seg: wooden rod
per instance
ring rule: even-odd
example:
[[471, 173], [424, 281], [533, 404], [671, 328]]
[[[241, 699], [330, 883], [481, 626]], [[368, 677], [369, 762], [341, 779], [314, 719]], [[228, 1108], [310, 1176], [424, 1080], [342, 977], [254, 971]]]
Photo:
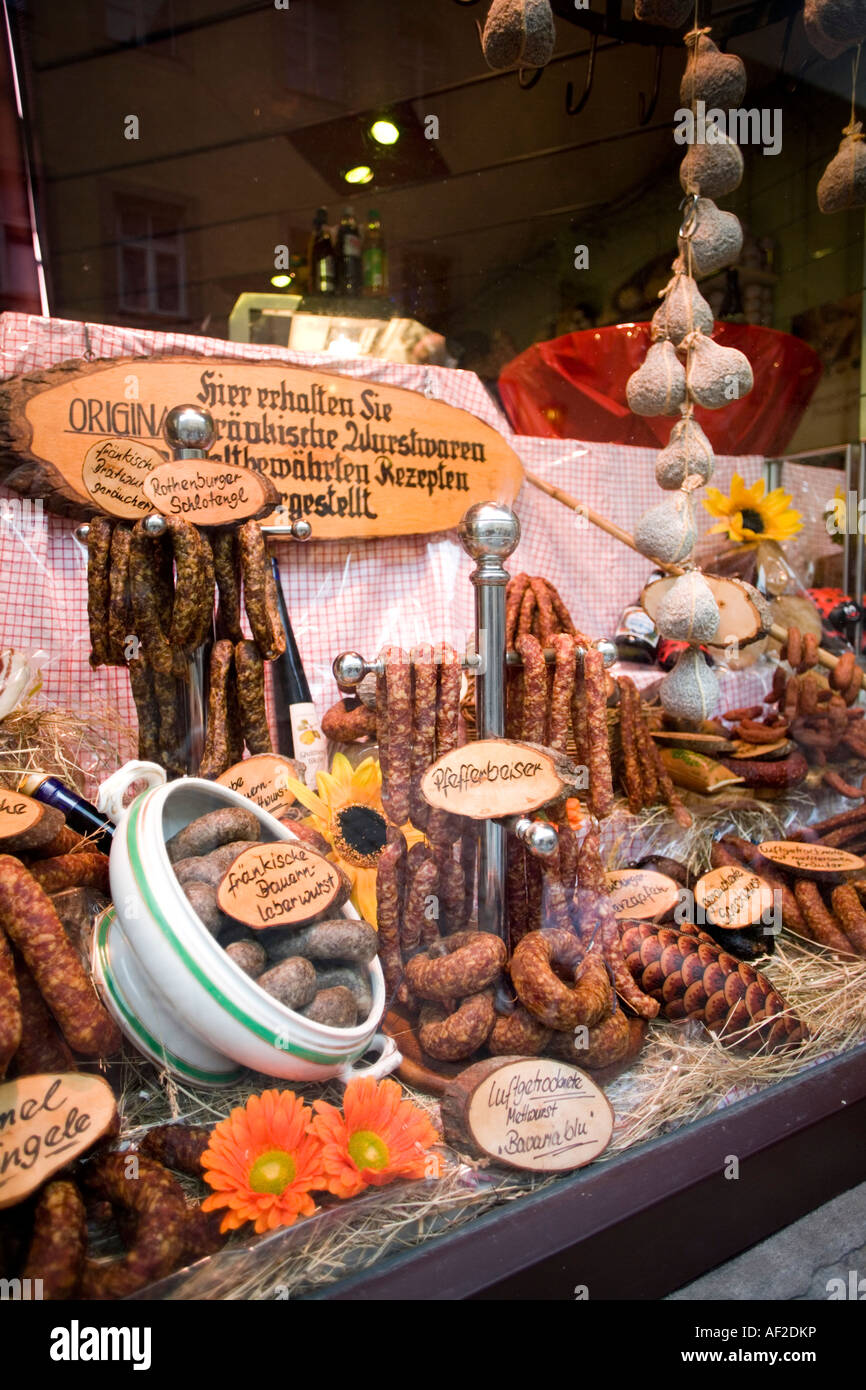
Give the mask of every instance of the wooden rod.
[[[577, 499], [548, 483], [539, 477], [527, 471], [524, 476], [530, 484], [571, 510], [586, 516], [591, 523], [637, 553], [642, 555], [631, 537], [625, 530], [585, 505]], [[817, 652], [818, 664], [828, 670], [833, 670], [840, 658], [820, 647]], [[663, 562], [652, 557], [643, 557], [668, 574], [677, 575], [685, 572], [682, 566]], [[769, 635], [784, 645], [788, 639], [788, 630], [780, 624], [772, 623]]]

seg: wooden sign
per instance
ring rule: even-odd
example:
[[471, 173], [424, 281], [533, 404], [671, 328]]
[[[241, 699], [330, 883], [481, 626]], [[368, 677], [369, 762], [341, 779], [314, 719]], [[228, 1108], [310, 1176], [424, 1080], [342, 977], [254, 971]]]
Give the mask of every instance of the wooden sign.
[[774, 902], [773, 888], [756, 874], [736, 866], [722, 866], [703, 875], [694, 885], [695, 901], [711, 924], [724, 929], [744, 928], [758, 924], [773, 910]]
[[767, 841], [758, 846], [761, 855], [796, 875], [818, 879], [833, 878], [864, 869], [866, 862], [862, 858], [843, 850], [819, 844], [793, 841]]
[[84, 488], [94, 504], [102, 511], [114, 517], [126, 519], [139, 519], [153, 511], [153, 506], [143, 489], [144, 482], [151, 470], [165, 463], [165, 455], [158, 450], [133, 439], [109, 438], [99, 441], [88, 448], [83, 460], [82, 477]]
[[216, 779], [220, 783], [238, 792], [278, 818], [281, 814], [295, 803], [296, 798], [287, 785], [289, 777], [304, 782], [302, 770], [293, 759], [273, 754], [262, 754], [252, 756], [234, 765]]
[[607, 888], [617, 918], [641, 920], [662, 916], [676, 906], [679, 899], [679, 886], [673, 879], [656, 871], [640, 869], [613, 870], [606, 874]]
[[[43, 817], [45, 808], [43, 804], [23, 794], [0, 790], [0, 841], [15, 839], [36, 825]], [[0, 844], [0, 849], [9, 848]]]
[[155, 509], [167, 516], [181, 517], [201, 526], [221, 526], [264, 516], [280, 504], [280, 494], [270, 479], [247, 468], [237, 468], [212, 458], [198, 458], [163, 463], [145, 478], [142, 489]]
[[425, 802], [434, 807], [479, 820], [532, 811], [560, 798], [570, 784], [558, 774], [569, 767], [564, 760], [545, 750], [511, 740], [485, 739], [454, 749], [431, 764], [421, 779], [420, 789]]
[[111, 1126], [116, 1114], [116, 1101], [110, 1086], [100, 1077], [78, 1073], [41, 1073], [24, 1076], [0, 1086], [0, 1209], [20, 1202], [41, 1186], [55, 1171], [65, 1167], [94, 1144]]
[[447, 1087], [440, 1105], [446, 1141], [476, 1156], [486, 1156], [505, 1166], [533, 1172], [559, 1172], [578, 1168], [594, 1160], [609, 1143], [615, 1117], [606, 1096], [586, 1073], [567, 1063], [544, 1057], [497, 1057], [480, 1061], [462, 1071]]
[[83, 461], [96, 440], [129, 438], [155, 448], [164, 447], [163, 426], [167, 411], [181, 403], [202, 406], [213, 415], [219, 436], [211, 454], [224, 464], [255, 471], [276, 485], [282, 506], [268, 524], [286, 528], [298, 518], [310, 521], [315, 540], [414, 534], [454, 528], [472, 503], [494, 499], [509, 504], [517, 496], [523, 477], [521, 461], [500, 433], [468, 412], [408, 390], [280, 363], [172, 356], [69, 363], [0, 384], [0, 480], [60, 511], [92, 512], [95, 500], [83, 482]]
[[218, 889], [218, 905], [226, 914], [257, 930], [299, 925], [322, 913], [335, 901], [342, 886], [342, 877], [336, 866], [319, 853], [300, 843], [283, 841], [244, 850], [232, 863]]
[[686, 731], [652, 730], [652, 737], [659, 745], [674, 748], [683, 748], [713, 756], [731, 751], [735, 745], [725, 736], [714, 734]]
[[752, 761], [775, 761], [789, 756], [794, 750], [795, 745], [791, 740], [783, 739], [767, 744], [751, 744], [742, 740], [736, 740], [732, 746], [729, 756], [735, 759], [744, 759]]

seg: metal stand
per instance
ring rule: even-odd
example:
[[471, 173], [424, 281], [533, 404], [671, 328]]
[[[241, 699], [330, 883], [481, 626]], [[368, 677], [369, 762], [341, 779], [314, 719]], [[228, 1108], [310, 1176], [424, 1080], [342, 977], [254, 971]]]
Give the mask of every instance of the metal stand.
[[[521, 533], [518, 519], [508, 507], [490, 501], [472, 506], [459, 524], [460, 541], [477, 564], [470, 577], [475, 589], [475, 651], [463, 657], [462, 666], [475, 672], [477, 737], [504, 737], [506, 708], [506, 667], [521, 664], [518, 653], [505, 651], [505, 590], [509, 577], [503, 563], [516, 547]], [[558, 849], [558, 835], [553, 825], [524, 816], [509, 816], [480, 823], [478, 871], [478, 928], [506, 938], [506, 836], [513, 833], [536, 858], [549, 859]], [[370, 673], [382, 674], [382, 662], [365, 660], [358, 652], [340, 653], [333, 663], [334, 676], [340, 689], [351, 691]], [[616, 660], [615, 644], [604, 638], [593, 645], [603, 653], [606, 667]], [[553, 661], [553, 651], [545, 651], [546, 660]], [[585, 649], [578, 647], [579, 661]]]

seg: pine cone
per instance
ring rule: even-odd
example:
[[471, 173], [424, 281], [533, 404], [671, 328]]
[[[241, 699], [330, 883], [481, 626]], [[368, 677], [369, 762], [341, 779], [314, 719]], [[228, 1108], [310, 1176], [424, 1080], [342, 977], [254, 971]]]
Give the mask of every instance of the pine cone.
[[768, 979], [749, 964], [729, 954], [704, 932], [657, 926], [651, 923], [626, 921], [620, 924], [622, 945], [629, 970], [642, 991], [661, 1003], [663, 1016], [670, 1021], [697, 1018], [716, 1033], [726, 1046], [743, 1046], [750, 1051], [781, 1049], [799, 1044], [809, 1036], [807, 1026], [795, 1017]]

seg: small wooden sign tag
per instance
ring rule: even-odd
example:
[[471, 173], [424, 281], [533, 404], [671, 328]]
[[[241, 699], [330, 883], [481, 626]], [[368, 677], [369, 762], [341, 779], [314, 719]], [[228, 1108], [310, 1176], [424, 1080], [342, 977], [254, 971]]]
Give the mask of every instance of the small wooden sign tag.
[[285, 811], [295, 803], [296, 797], [287, 784], [290, 776], [303, 783], [304, 779], [294, 760], [275, 754], [262, 754], [252, 756], [231, 767], [217, 778], [218, 782], [238, 792], [278, 818]]
[[22, 794], [0, 790], [0, 841], [12, 839], [29, 830], [42, 819], [44, 812], [44, 805], [34, 799]]
[[215, 459], [198, 458], [179, 460], [162, 464], [149, 473], [143, 484], [143, 490], [151, 505], [166, 516], [182, 517], [203, 526], [221, 526], [265, 516], [280, 504], [280, 495], [272, 481], [264, 475], [245, 468], [235, 467]]
[[679, 897], [679, 886], [673, 879], [656, 871], [640, 869], [613, 870], [606, 874], [608, 892], [617, 917], [637, 920], [650, 919], [664, 914], [676, 905]]
[[767, 841], [758, 846], [761, 855], [797, 875], [819, 879], [838, 876], [861, 870], [866, 866], [866, 861], [855, 855], [840, 849], [814, 843], [791, 841]]
[[297, 926], [320, 914], [334, 902], [342, 886], [342, 877], [337, 867], [319, 853], [298, 842], [281, 841], [244, 850], [233, 862], [218, 888], [218, 906], [230, 916], [257, 930], [273, 927]]
[[774, 902], [773, 888], [756, 874], [736, 866], [721, 866], [702, 876], [694, 885], [695, 900], [711, 924], [725, 929], [744, 928], [758, 924], [773, 910]]
[[420, 787], [423, 798], [430, 806], [479, 820], [536, 810], [560, 797], [568, 784], [560, 776], [555, 755], [527, 744], [508, 740], [485, 739], [455, 749], [445, 754], [430, 766], [421, 779]]
[[0, 1209], [16, 1204], [38, 1188], [56, 1171], [64, 1167], [97, 1142], [110, 1126], [116, 1114], [116, 1101], [110, 1086], [100, 1077], [78, 1073], [40, 1073], [19, 1078], [0, 1086]]
[[138, 519], [153, 511], [153, 505], [146, 494], [143, 485], [150, 472], [164, 464], [165, 456], [155, 448], [133, 439], [107, 438], [92, 445], [86, 452], [82, 468], [82, 476], [85, 490], [103, 513], [123, 519]]
[[440, 1104], [446, 1141], [477, 1155], [487, 1156], [508, 1167], [535, 1172], [562, 1172], [589, 1164], [606, 1148], [612, 1134], [614, 1115], [606, 1096], [587, 1074], [570, 1064], [550, 1058], [534, 1057], [498, 1057], [478, 1062], [462, 1071], [448, 1086]]

